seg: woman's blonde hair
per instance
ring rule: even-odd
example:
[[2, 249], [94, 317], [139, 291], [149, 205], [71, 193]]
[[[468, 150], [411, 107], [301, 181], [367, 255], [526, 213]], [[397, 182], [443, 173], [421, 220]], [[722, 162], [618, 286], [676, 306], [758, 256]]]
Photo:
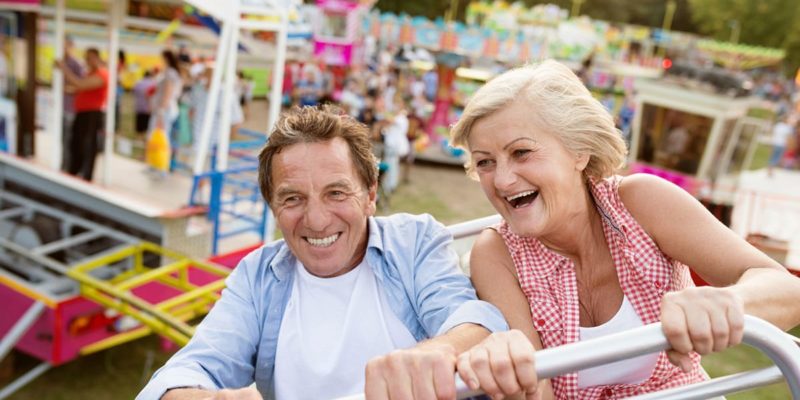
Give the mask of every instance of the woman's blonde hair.
[[[527, 102], [536, 126], [555, 135], [572, 154], [587, 154], [590, 158], [583, 175], [595, 179], [602, 179], [613, 174], [624, 165], [627, 150], [625, 143], [610, 114], [600, 102], [596, 100], [573, 72], [567, 67], [553, 60], [547, 60], [537, 64], [523, 66], [506, 72], [494, 78], [478, 90], [468, 103], [460, 119], [453, 127], [451, 132], [452, 144], [468, 149], [468, 141], [471, 130], [476, 121], [497, 111], [516, 100]], [[467, 172], [474, 177], [474, 166], [471, 157], [466, 164]]]

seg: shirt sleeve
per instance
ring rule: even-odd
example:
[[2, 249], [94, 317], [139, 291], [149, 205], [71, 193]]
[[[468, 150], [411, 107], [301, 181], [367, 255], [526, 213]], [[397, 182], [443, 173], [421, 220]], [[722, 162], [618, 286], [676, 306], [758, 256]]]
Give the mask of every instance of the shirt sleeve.
[[187, 345], [178, 352], [161, 368], [154, 375], [150, 381], [137, 397], [136, 400], [159, 400], [168, 389], [188, 387], [215, 390], [225, 388], [241, 388], [254, 382], [254, 367], [260, 332], [257, 314], [252, 296], [251, 273], [256, 270], [257, 265], [250, 265], [260, 259], [252, 254], [243, 260], [226, 280], [226, 287], [211, 311], [197, 328], [194, 335]]
[[414, 282], [415, 282], [418, 317], [429, 336], [440, 335], [461, 324], [470, 323], [481, 325], [491, 332], [508, 330], [508, 326], [501, 312], [494, 305], [477, 299], [476, 293], [467, 276], [463, 274], [458, 265], [458, 256], [452, 248], [452, 235], [440, 224], [428, 216], [424, 230], [418, 235]]

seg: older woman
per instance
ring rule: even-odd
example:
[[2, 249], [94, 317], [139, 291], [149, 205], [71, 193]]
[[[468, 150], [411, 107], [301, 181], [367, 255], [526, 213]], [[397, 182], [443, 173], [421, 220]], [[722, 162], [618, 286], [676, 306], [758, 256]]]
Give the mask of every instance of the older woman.
[[[623, 165], [627, 149], [609, 114], [567, 67], [550, 60], [510, 71], [489, 82], [474, 95], [453, 131], [453, 142], [466, 148], [470, 156], [468, 172], [478, 178], [486, 196], [505, 220], [499, 225], [482, 233], [473, 248], [471, 260], [472, 279], [480, 297], [500, 307], [514, 331], [494, 334], [458, 359], [459, 374], [472, 389], [480, 387], [494, 398], [522, 393], [529, 399], [540, 395], [562, 399], [616, 398], [682, 385], [707, 379], [698, 355], [719, 351], [742, 341], [744, 313], [761, 317], [786, 330], [800, 323], [800, 280], [722, 225], [685, 191], [663, 180], [649, 175], [615, 176], [615, 171]], [[534, 349], [548, 348], [613, 333], [660, 321], [673, 350], [538, 382], [534, 368]], [[688, 266], [713, 286], [693, 287]]]

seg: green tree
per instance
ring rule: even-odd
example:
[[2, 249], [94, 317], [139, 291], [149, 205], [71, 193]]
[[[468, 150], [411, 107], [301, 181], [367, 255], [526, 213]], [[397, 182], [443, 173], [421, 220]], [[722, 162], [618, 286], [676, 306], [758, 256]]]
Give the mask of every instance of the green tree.
[[790, 74], [795, 73], [800, 65], [800, 6], [797, 6], [794, 13], [794, 17], [787, 32], [786, 33], [782, 48], [786, 51], [786, 57], [785, 64], [787, 68], [787, 73]]
[[726, 41], [731, 39], [738, 25], [739, 33], [739, 43], [785, 49], [787, 53], [786, 65], [792, 72], [800, 63], [800, 3], [796, 0], [689, 0], [693, 19], [700, 32], [716, 39]]

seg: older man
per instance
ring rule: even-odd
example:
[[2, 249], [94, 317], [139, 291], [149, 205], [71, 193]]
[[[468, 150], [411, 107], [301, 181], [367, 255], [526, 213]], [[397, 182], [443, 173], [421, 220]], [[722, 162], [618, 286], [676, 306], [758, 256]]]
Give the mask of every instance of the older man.
[[[199, 327], [192, 341], [161, 368], [140, 395], [138, 399], [243, 398], [311, 399], [340, 397], [364, 391], [369, 398], [455, 398], [454, 372], [456, 356], [494, 331], [507, 329], [499, 310], [477, 299], [468, 279], [459, 272], [449, 233], [429, 216], [398, 215], [374, 218], [377, 187], [377, 170], [366, 128], [350, 118], [314, 108], [302, 108], [283, 115], [260, 155], [259, 180], [263, 196], [270, 204], [285, 239], [267, 245], [246, 256], [230, 277], [220, 300]], [[242, 388], [255, 382], [257, 387]]]

